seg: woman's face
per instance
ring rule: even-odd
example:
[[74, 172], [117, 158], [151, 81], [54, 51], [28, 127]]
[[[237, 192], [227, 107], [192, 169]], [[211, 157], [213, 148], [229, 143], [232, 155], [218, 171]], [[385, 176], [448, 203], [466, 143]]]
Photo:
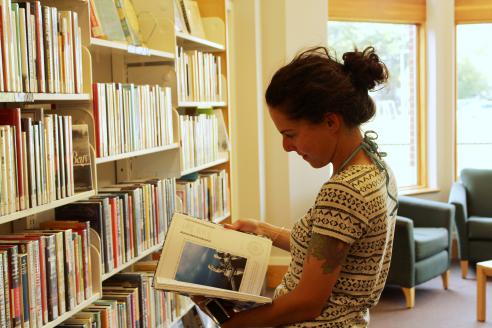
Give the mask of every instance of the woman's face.
[[294, 151], [306, 161], [314, 168], [319, 168], [323, 167], [331, 162], [336, 148], [337, 140], [337, 134], [333, 124], [328, 116], [322, 123], [314, 123], [304, 120], [293, 120], [289, 118], [282, 112], [274, 108], [270, 108], [269, 111], [272, 119], [275, 125], [282, 136], [283, 149], [288, 152]]

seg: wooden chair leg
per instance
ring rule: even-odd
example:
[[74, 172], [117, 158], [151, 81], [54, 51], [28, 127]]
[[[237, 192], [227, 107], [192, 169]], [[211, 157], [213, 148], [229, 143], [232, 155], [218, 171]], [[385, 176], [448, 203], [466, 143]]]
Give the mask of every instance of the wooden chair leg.
[[450, 270], [448, 270], [442, 274], [441, 275], [443, 286], [443, 287], [446, 291], [448, 288], [449, 279], [450, 275]]
[[462, 277], [464, 279], [466, 279], [468, 271], [469, 264], [468, 260], [464, 260], [460, 261], [460, 262]]
[[414, 308], [415, 300], [415, 287], [410, 288], [406, 288], [402, 287], [402, 290], [405, 297], [407, 308]]
[[486, 315], [486, 309], [485, 311], [486, 303], [486, 282], [487, 278], [485, 273], [483, 267], [478, 264], [476, 268], [477, 286], [477, 320], [482, 322], [485, 321]]

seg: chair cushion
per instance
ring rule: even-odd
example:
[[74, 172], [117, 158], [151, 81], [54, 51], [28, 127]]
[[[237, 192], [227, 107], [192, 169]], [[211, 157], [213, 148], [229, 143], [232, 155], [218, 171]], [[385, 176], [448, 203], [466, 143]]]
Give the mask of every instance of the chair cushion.
[[470, 216], [466, 222], [468, 229], [468, 235], [469, 239], [479, 239], [492, 240], [492, 218], [486, 217]]
[[414, 228], [415, 252], [416, 260], [418, 261], [424, 259], [428, 257], [436, 254], [448, 248], [448, 233], [447, 229], [443, 228]]

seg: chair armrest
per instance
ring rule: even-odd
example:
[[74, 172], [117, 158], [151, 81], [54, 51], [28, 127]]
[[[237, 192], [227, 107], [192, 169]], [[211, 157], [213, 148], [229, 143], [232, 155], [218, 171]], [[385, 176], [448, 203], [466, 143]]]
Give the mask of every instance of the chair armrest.
[[415, 227], [439, 227], [446, 228], [451, 236], [455, 207], [447, 203], [410, 197], [401, 196], [399, 199], [399, 204], [398, 215], [410, 218], [413, 222]]
[[467, 205], [466, 190], [463, 184], [459, 182], [455, 182], [452, 186], [450, 192], [449, 199], [449, 203], [455, 206], [455, 222], [457, 230], [458, 235], [459, 251], [459, 256], [461, 260], [468, 260], [468, 243], [466, 222], [468, 217], [467, 209]]
[[413, 221], [408, 218], [398, 216], [396, 221], [394, 238], [393, 241], [393, 250], [388, 279], [388, 284], [395, 284], [400, 286], [409, 288], [415, 286], [415, 245], [413, 231]]

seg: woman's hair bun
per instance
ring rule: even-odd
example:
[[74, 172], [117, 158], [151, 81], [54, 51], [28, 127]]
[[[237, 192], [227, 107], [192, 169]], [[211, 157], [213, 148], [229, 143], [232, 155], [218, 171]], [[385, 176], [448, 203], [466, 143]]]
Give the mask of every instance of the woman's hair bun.
[[377, 85], [385, 83], [388, 80], [389, 74], [385, 64], [380, 61], [379, 57], [375, 52], [374, 47], [368, 47], [361, 51], [356, 50], [344, 53], [342, 57], [344, 70], [349, 74], [355, 87], [368, 90], [373, 90]]

